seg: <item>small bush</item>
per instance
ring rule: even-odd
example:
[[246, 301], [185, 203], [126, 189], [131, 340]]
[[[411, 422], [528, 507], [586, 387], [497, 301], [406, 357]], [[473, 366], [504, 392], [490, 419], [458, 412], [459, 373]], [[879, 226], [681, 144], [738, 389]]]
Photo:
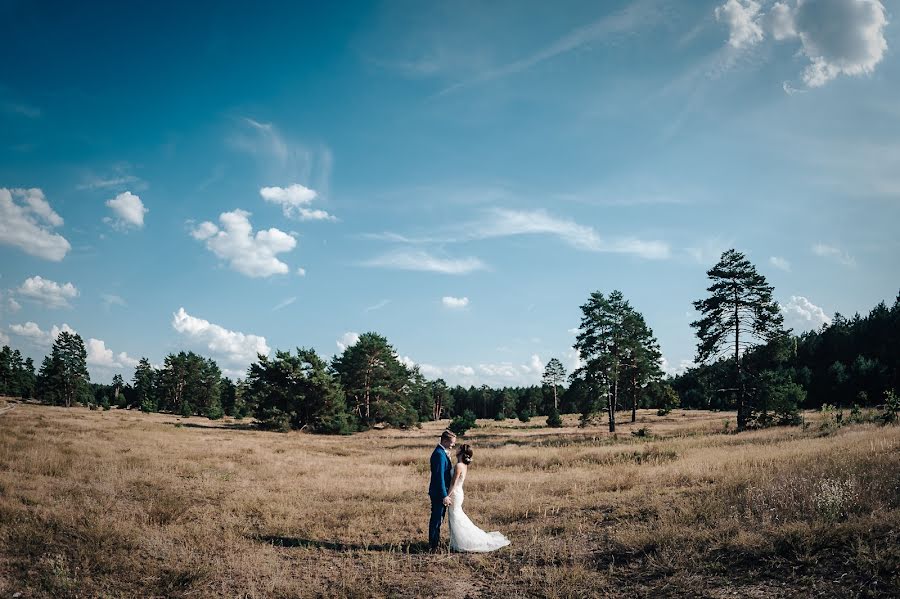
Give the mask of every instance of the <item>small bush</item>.
[[849, 510], [856, 502], [858, 495], [854, 481], [850, 479], [845, 480], [825, 479], [818, 485], [814, 499], [817, 512], [824, 520], [831, 522], [846, 518]]
[[531, 418], [531, 413], [527, 410], [523, 410], [518, 414], [518, 418], [521, 422], [525, 423], [529, 422]]
[[900, 398], [891, 390], [887, 390], [885, 394], [884, 404], [882, 412], [880, 416], [881, 421], [885, 424], [890, 424], [897, 423], [900, 418]]
[[646, 437], [650, 436], [650, 432], [649, 428], [645, 426], [631, 432], [632, 435], [636, 437]]
[[547, 418], [547, 427], [554, 428], [559, 428], [563, 425], [561, 417], [557, 408], [553, 407], [550, 412]]
[[452, 431], [458, 435], [463, 436], [467, 430], [477, 427], [475, 414], [470, 410], [466, 410], [463, 414], [456, 416], [447, 427]]
[[223, 418], [224, 414], [224, 411], [220, 404], [217, 403], [207, 408], [206, 413], [206, 417], [211, 420], [217, 420]]

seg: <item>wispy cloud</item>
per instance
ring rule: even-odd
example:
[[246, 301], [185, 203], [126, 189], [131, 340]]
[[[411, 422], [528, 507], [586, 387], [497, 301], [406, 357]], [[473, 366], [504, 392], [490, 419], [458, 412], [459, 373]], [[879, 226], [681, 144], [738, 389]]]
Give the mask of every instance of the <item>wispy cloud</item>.
[[856, 265], [856, 262], [854, 258], [844, 251], [837, 247], [821, 243], [817, 243], [812, 246], [812, 251], [815, 255], [833, 260], [843, 265], [852, 267]]
[[791, 265], [789, 261], [784, 258], [776, 256], [771, 256], [769, 259], [769, 263], [773, 266], [779, 269], [787, 272], [791, 272]]
[[455, 258], [441, 258], [421, 250], [398, 249], [375, 257], [362, 263], [363, 266], [406, 270], [435, 272], [444, 274], [463, 275], [479, 270], [486, 269], [486, 265], [479, 259], [475, 257]]
[[380, 301], [373, 305], [369, 306], [364, 309], [365, 312], [370, 312], [379, 310], [383, 308], [389, 304], [392, 300], [386, 299]]
[[304, 185], [317, 191], [319, 196], [327, 196], [330, 185], [333, 157], [330, 149], [325, 144], [306, 144], [292, 139], [285, 135], [275, 124], [263, 122], [247, 117], [243, 117], [238, 120], [239, 126], [232, 131], [226, 141], [230, 147], [253, 157], [257, 162], [261, 171], [272, 181], [302, 181]]
[[652, 26], [661, 21], [665, 15], [658, 2], [651, 0], [638, 0], [617, 13], [601, 18], [586, 25], [574, 29], [543, 47], [514, 61], [484, 71], [473, 78], [459, 82], [442, 90], [439, 95], [455, 92], [463, 88], [523, 72], [541, 63], [572, 51], [591, 43]]
[[272, 312], [280, 310], [296, 302], [298, 298], [294, 296], [284, 300], [280, 302], [272, 308]]

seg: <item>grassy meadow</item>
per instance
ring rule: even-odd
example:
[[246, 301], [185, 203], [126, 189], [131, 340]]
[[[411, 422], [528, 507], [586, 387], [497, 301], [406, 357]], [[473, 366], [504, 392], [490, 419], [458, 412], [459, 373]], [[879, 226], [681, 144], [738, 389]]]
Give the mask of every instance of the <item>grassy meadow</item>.
[[567, 416], [565, 429], [545, 429], [540, 418], [528, 423], [482, 421], [463, 438], [476, 449], [466, 486], [466, 511], [483, 529], [504, 531], [513, 545], [493, 554], [426, 554], [428, 457], [446, 421], [411, 430], [381, 429], [345, 438], [256, 431], [245, 423], [120, 410], [95, 411], [9, 403], [0, 411], [0, 596], [35, 597], [297, 597], [528, 597], [643, 596], [663, 597], [900, 596], [900, 428], [860, 424], [822, 430], [819, 414], [805, 413], [808, 426], [732, 434], [734, 413], [677, 410], [664, 417], [641, 410], [637, 424], [622, 423], [613, 437], [603, 427], [577, 428], [575, 416]]

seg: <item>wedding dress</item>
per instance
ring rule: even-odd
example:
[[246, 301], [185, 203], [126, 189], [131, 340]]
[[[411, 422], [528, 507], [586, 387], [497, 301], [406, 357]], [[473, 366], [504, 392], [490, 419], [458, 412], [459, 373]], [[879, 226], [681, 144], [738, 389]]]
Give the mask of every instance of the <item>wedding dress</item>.
[[499, 532], [487, 532], [476, 526], [464, 512], [462, 508], [464, 499], [463, 478], [451, 496], [452, 503], [449, 508], [450, 546], [451, 551], [466, 552], [490, 552], [506, 546], [510, 544], [510, 540]]

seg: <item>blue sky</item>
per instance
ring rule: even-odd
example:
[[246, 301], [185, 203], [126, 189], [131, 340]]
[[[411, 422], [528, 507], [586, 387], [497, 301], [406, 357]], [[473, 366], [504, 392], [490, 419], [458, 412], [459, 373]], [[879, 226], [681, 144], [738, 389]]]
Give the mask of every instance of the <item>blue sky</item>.
[[0, 1], [0, 291], [0, 338], [40, 361], [56, 332], [68, 326], [86, 338], [93, 380], [108, 381], [116, 371], [130, 378], [134, 361], [144, 355], [158, 365], [166, 353], [188, 348], [216, 358], [229, 375], [239, 375], [256, 353], [309, 345], [329, 357], [365, 330], [384, 334], [403, 358], [452, 383], [533, 384], [550, 357], [559, 357], [571, 371], [579, 306], [592, 291], [620, 289], [654, 329], [671, 373], [694, 358], [691, 302], [705, 294], [705, 271], [730, 246], [745, 252], [774, 286], [789, 325], [800, 331], [895, 298], [900, 280], [900, 70], [895, 4], [864, 0], [682, 2], [638, 0], [629, 2], [359, 3], [329, 10], [327, 3], [260, 3], [252, 7], [158, 5], [150, 12], [123, 5], [83, 7]]

